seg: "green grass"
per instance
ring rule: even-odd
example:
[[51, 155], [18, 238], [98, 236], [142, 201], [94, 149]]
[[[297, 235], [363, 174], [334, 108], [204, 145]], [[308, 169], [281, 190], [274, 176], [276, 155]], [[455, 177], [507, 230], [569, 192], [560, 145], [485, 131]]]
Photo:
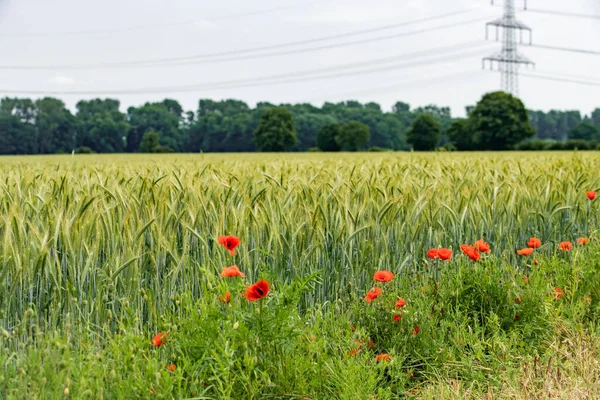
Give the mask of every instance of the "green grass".
[[[63, 398], [66, 387], [71, 398], [395, 398], [415, 390], [423, 395], [453, 392], [477, 398], [518, 383], [522, 370], [537, 357], [553, 364], [556, 339], [582, 337], [594, 344], [600, 286], [597, 243], [600, 199], [590, 202], [584, 192], [600, 188], [600, 159], [593, 153], [528, 153], [251, 154], [0, 157], [0, 326], [4, 331], [0, 344], [0, 398]], [[236, 264], [247, 274], [246, 284], [264, 278], [273, 284], [269, 298], [250, 304], [238, 295], [245, 284], [217, 277], [222, 267]], [[476, 264], [460, 255], [459, 245], [483, 238], [492, 245], [492, 253]], [[390, 269], [397, 277], [384, 286], [384, 296], [368, 306], [362, 299], [373, 286], [373, 272]], [[454, 249], [453, 260], [442, 264], [425, 259], [428, 248], [441, 246]], [[242, 241], [234, 259], [216, 241], [220, 234], [238, 235]], [[590, 237], [591, 243], [565, 255], [557, 249], [559, 241]], [[393, 303], [399, 296], [409, 299], [410, 306], [398, 324], [393, 324]], [[515, 254], [534, 235], [545, 244], [527, 259]], [[156, 350], [149, 345], [150, 338], [160, 331], [170, 331], [169, 342]], [[347, 354], [362, 341], [374, 340], [375, 349], [363, 348], [355, 358]], [[233, 294], [232, 307], [225, 307], [215, 298], [229, 288]], [[391, 364], [373, 362], [376, 353], [391, 353]], [[556, 286], [565, 289], [565, 299], [557, 302], [551, 295]], [[174, 374], [164, 368], [172, 362], [178, 366]], [[422, 328], [418, 336], [410, 333], [418, 325]], [[531, 275], [529, 284], [523, 284], [523, 275]], [[457, 383], [448, 390], [447, 380]]]

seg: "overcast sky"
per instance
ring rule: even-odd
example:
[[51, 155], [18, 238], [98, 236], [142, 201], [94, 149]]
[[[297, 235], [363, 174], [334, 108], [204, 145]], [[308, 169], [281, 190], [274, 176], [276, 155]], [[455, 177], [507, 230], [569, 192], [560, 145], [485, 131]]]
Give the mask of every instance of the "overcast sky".
[[[500, 42], [485, 41], [485, 21], [501, 17], [502, 6], [492, 7], [487, 0], [171, 0], [0, 0], [0, 96], [42, 97], [42, 94], [19, 94], [18, 91], [64, 92], [73, 91], [102, 92], [97, 94], [57, 94], [72, 110], [79, 99], [101, 97], [120, 98], [123, 108], [169, 97], [180, 101], [186, 110], [196, 110], [199, 98], [240, 99], [252, 105], [259, 101], [282, 103], [338, 101], [351, 99], [379, 102], [386, 111], [397, 101], [409, 102], [413, 107], [429, 104], [451, 107], [454, 116], [464, 116], [464, 105], [474, 104], [485, 92], [500, 89], [500, 74], [481, 70], [481, 58], [500, 50]], [[517, 18], [532, 27], [534, 44], [600, 51], [600, 19], [542, 13], [551, 10], [600, 17], [600, 0], [529, 0], [530, 11], [518, 13]], [[520, 77], [520, 96], [530, 109], [577, 109], [587, 114], [600, 105], [600, 87]], [[600, 55], [590, 55], [523, 46], [519, 50], [537, 64], [534, 74], [600, 83]], [[173, 58], [185, 58], [172, 65], [136, 65], [131, 62]], [[139, 89], [164, 88], [164, 93], [135, 93]], [[294, 45], [288, 43], [336, 36], [340, 37]], [[389, 28], [384, 27], [418, 20], [424, 22]], [[50, 69], [5, 69], [15, 67], [54, 67]], [[133, 93], [107, 95], [106, 91], [128, 91]], [[273, 45], [281, 46], [259, 51], [251, 49]], [[229, 53], [218, 58], [205, 54]], [[346, 35], [363, 29], [373, 31]], [[200, 55], [205, 58], [184, 59]]]

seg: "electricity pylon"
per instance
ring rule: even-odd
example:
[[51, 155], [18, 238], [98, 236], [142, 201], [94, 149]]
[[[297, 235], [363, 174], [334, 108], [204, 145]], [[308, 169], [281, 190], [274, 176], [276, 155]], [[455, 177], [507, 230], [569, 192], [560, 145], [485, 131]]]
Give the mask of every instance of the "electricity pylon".
[[[504, 0], [504, 12], [502, 18], [493, 21], [486, 24], [486, 39], [488, 39], [488, 31], [490, 26], [496, 27], [496, 40], [499, 40], [499, 31], [502, 30], [502, 47], [501, 51], [483, 59], [483, 69], [486, 65], [486, 61], [489, 61], [490, 69], [494, 69], [495, 65], [501, 73], [501, 86], [502, 90], [515, 96], [518, 96], [519, 89], [518, 84], [518, 70], [521, 65], [530, 66], [528, 65], [536, 66], [533, 62], [517, 51], [517, 32], [520, 36], [519, 43], [523, 44], [523, 32], [529, 32], [529, 44], [532, 44], [532, 32], [530, 28], [516, 19], [515, 12], [514, 0]], [[524, 9], [527, 10], [527, 0], [523, 0], [525, 1]], [[494, 5], [494, 0], [490, 2]]]

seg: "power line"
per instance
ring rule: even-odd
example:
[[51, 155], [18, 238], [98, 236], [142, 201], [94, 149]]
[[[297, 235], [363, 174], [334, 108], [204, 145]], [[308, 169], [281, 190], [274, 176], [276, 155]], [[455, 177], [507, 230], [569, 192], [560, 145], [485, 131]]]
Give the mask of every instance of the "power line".
[[536, 70], [534, 71], [536, 75], [537, 74], [547, 75], [561, 78], [562, 79], [569, 79], [582, 80], [596, 82], [600, 82], [600, 77], [596, 77], [584, 76], [580, 75], [566, 74], [560, 72], [552, 71]]
[[[308, 71], [301, 71], [292, 73], [218, 82], [208, 83], [203, 83], [180, 86], [146, 88], [122, 90], [88, 91], [65, 91], [21, 90], [1, 89], [0, 92], [24, 95], [22, 94], [61, 95], [113, 95], [136, 94], [190, 92], [201, 90], [226, 89], [271, 85], [328, 79], [336, 79], [349, 76], [369, 74], [391, 70], [424, 66], [464, 59], [470, 56], [478, 56], [482, 54], [480, 50], [453, 54], [453, 57], [442, 56], [431, 59], [419, 61], [412, 61], [390, 65], [382, 67], [343, 72], [334, 72], [326, 74], [316, 70]], [[340, 69], [347, 69], [349, 66], [341, 66]], [[328, 68], [326, 72], [334, 69]]]
[[557, 76], [563, 78], [571, 78], [579, 80], [596, 81], [600, 82], [600, 77], [594, 77], [577, 75], [567, 74], [562, 73], [553, 71], [536, 70], [535, 72], [541, 74], [552, 75]]
[[400, 89], [403, 89], [415, 86], [420, 86], [425, 84], [429, 85], [439, 83], [453, 81], [459, 79], [481, 77], [476, 75], [482, 71], [478, 69], [479, 70], [457, 72], [459, 73], [448, 74], [433, 78], [429, 78], [418, 80], [408, 80], [395, 84], [349, 92], [317, 97], [313, 97], [309, 99], [302, 100], [301, 102], [320, 100], [324, 98], [335, 98], [355, 96], [366, 94], [377, 93], [395, 92]]
[[[239, 56], [240, 54], [256, 52], [272, 49], [324, 41], [382, 30], [424, 22], [423, 19], [383, 27], [312, 39], [253, 48], [242, 50], [202, 54], [183, 57], [152, 59], [138, 61], [96, 64], [80, 65], [76, 66], [68, 65], [35, 66], [27, 65], [0, 65], [0, 69], [41, 70], [70, 70], [116, 68], [135, 68], [188, 65], [193, 64], [233, 61], [302, 53], [349, 46], [416, 35], [479, 22], [488, 18], [484, 17], [442, 25], [394, 34], [370, 38], [298, 49], [277, 52], [257, 54], [251, 54], [244, 56]], [[445, 15], [427, 18], [429, 20], [447, 17], [449, 13]], [[228, 55], [235, 55], [235, 57], [223, 58]], [[220, 57], [215, 60], [210, 59]]]
[[600, 15], [593, 15], [576, 13], [560, 11], [549, 10], [537, 9], [528, 9], [527, 12], [538, 13], [542, 14], [555, 15], [569, 17], [581, 18], [592, 19], [600, 19]]
[[533, 44], [535, 45], [530, 45], [529, 47], [539, 48], [544, 49], [561, 51], [578, 53], [585, 54], [596, 55], [600, 55], [600, 51], [592, 50], [579, 49], [564, 47], [545, 45]]
[[301, 7], [305, 7], [309, 5], [335, 1], [333, 0], [314, 0], [307, 2], [296, 4], [273, 7], [270, 8], [239, 13], [234, 13], [217, 16], [209, 17], [199, 20], [192, 19], [183, 21], [177, 21], [168, 23], [148, 25], [144, 25], [133, 27], [115, 29], [93, 30], [54, 32], [15, 33], [4, 34], [0, 32], [0, 37], [8, 37], [12, 38], [27, 37], [52, 37], [63, 36], [86, 35], [92, 35], [113, 34], [146, 30], [156, 30], [162, 28], [168, 28], [180, 26], [191, 25], [198, 22], [227, 20], [265, 14]]
[[138, 67], [167, 67], [199, 64], [206, 63], [217, 63], [231, 61], [236, 61], [274, 57], [288, 55], [299, 54], [344, 47], [361, 44], [366, 44], [374, 42], [412, 36], [465, 25], [482, 21], [483, 18], [464, 21], [433, 27], [395, 34], [375, 37], [371, 38], [345, 42], [329, 44], [311, 47], [277, 52], [253, 54], [237, 57], [222, 58], [211, 60], [190, 61], [186, 62], [143, 65], [135, 66]]
[[523, 73], [520, 75], [530, 78], [544, 80], [553, 81], [558, 82], [573, 83], [589, 86], [600, 86], [600, 82], [592, 82], [584, 80], [564, 78], [551, 76], [545, 76], [527, 73]]

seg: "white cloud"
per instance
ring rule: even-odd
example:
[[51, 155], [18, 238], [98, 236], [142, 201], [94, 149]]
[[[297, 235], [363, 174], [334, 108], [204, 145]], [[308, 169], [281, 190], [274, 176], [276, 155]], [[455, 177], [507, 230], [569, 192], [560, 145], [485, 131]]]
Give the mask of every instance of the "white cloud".
[[60, 85], [71, 85], [75, 83], [75, 80], [71, 78], [65, 76], [57, 75], [48, 80], [49, 83]]

